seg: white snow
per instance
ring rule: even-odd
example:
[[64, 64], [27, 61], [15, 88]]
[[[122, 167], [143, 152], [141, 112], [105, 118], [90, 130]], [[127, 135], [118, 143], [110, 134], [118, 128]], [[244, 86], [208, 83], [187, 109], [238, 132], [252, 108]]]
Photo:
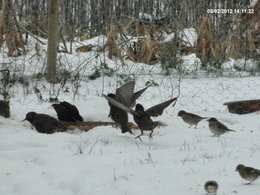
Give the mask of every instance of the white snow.
[[175, 33], [171, 33], [167, 34], [168, 33], [164, 32], [161, 38], [162, 39], [161, 43], [165, 43], [169, 42], [173, 40], [175, 36]]
[[152, 21], [153, 19], [152, 15], [145, 13], [139, 13], [138, 16], [138, 18], [142, 20], [143, 18], [143, 20], [147, 20]]
[[194, 47], [196, 43], [197, 39], [197, 34], [195, 29], [193, 28], [185, 28], [182, 32], [181, 30], [180, 36], [187, 44], [187, 46], [191, 46]]
[[[150, 141], [146, 135], [142, 137], [143, 143], [129, 134], [121, 134], [119, 129], [109, 126], [103, 126], [97, 127], [87, 132], [77, 130], [64, 133], [55, 133], [51, 135], [41, 134], [32, 129], [28, 122], [21, 122], [29, 110], [47, 114], [57, 117], [49, 102], [40, 102], [33, 90], [34, 82], [27, 88], [20, 84], [16, 84], [10, 88], [11, 97], [10, 101], [11, 111], [11, 118], [0, 117], [0, 182], [0, 195], [18, 195], [52, 195], [84, 195], [88, 194], [101, 195], [134, 195], [139, 194], [156, 195], [160, 194], [167, 195], [175, 194], [180, 195], [205, 194], [204, 183], [209, 180], [214, 180], [219, 183], [219, 195], [235, 195], [257, 194], [259, 190], [260, 180], [256, 181], [250, 185], [244, 185], [245, 181], [235, 171], [236, 166], [240, 163], [260, 169], [260, 131], [259, 112], [243, 115], [237, 115], [229, 113], [223, 103], [228, 101], [259, 98], [260, 92], [260, 86], [259, 77], [241, 77], [243, 78], [186, 76], [181, 80], [181, 94], [175, 107], [170, 106], [165, 110], [164, 114], [156, 119], [166, 123], [166, 127], [154, 129], [154, 138]], [[114, 92], [118, 84], [116, 75], [112, 77], [102, 77], [92, 81], [88, 81], [84, 78], [77, 94], [74, 98], [71, 82], [66, 84], [71, 92], [60, 92], [59, 99], [69, 101], [77, 106], [85, 121], [108, 121], [109, 107], [105, 99], [101, 97], [102, 93]], [[135, 75], [136, 83], [136, 90], [141, 89], [149, 79], [155, 81], [159, 86], [149, 88], [138, 101], [147, 108], [176, 96], [178, 92], [178, 78], [174, 76], [168, 76], [156, 74], [160, 69], [158, 65], [150, 66], [126, 61], [129, 66], [123, 67], [113, 61], [106, 58], [109, 67], [117, 68], [118, 72], [133, 73], [145, 73], [146, 75]], [[232, 129], [237, 131], [214, 138], [209, 130], [207, 121], [200, 122], [197, 129], [190, 128], [176, 115], [180, 109], [198, 114], [202, 116], [215, 117]], [[43, 65], [44, 56], [30, 58], [33, 53], [29, 53], [26, 57], [20, 57], [12, 59], [1, 57], [2, 62], [10, 60], [23, 66], [27, 75], [31, 75], [37, 73]], [[94, 52], [84, 53], [62, 54], [60, 58], [64, 67], [70, 67], [70, 71], [79, 69], [79, 63], [95, 55]], [[36, 84], [42, 90], [43, 99], [50, 97], [51, 85], [42, 80]], [[105, 58], [101, 56], [96, 61], [87, 64], [85, 73], [89, 72]], [[184, 59], [186, 65], [196, 61], [196, 57], [191, 55]], [[140, 131], [136, 130], [134, 135], [139, 135]], [[129, 120], [133, 121], [132, 115]], [[40, 62], [38, 66], [33, 66]]]

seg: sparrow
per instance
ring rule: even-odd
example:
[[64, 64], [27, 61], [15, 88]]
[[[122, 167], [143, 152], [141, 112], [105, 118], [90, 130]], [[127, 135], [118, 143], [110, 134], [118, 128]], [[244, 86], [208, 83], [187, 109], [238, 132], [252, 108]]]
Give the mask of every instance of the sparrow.
[[242, 178], [250, 182], [248, 183], [245, 184], [250, 184], [257, 179], [260, 175], [260, 170], [250, 167], [247, 167], [241, 164], [239, 164], [238, 166], [237, 164], [236, 170]]
[[223, 124], [220, 122], [215, 118], [211, 118], [207, 120], [209, 121], [209, 127], [210, 131], [215, 135], [212, 136], [219, 136], [227, 132], [231, 132], [231, 131], [235, 132], [235, 131], [228, 128]]
[[191, 127], [193, 125], [195, 125], [195, 128], [197, 128], [197, 124], [202, 120], [207, 118], [209, 117], [202, 117], [195, 114], [186, 112], [184, 110], [180, 110], [182, 111], [179, 111], [178, 116], [180, 116], [184, 122], [185, 122], [190, 125], [189, 127]]
[[204, 188], [208, 195], [216, 195], [217, 194], [218, 186], [217, 182], [215, 181], [207, 181], [204, 186]]
[[[134, 93], [133, 94], [135, 83], [135, 81], [130, 81], [126, 83], [119, 88], [116, 89], [116, 93], [115, 94], [111, 93], [107, 96], [119, 102], [128, 107], [134, 107], [136, 103], [136, 99], [139, 98], [146, 89], [152, 85], [149, 85], [146, 87]], [[108, 102], [110, 107], [110, 111], [108, 116], [116, 123], [120, 125], [121, 129], [121, 132], [124, 133], [128, 132], [132, 134], [131, 128], [129, 127], [128, 122], [128, 115], [126, 111], [119, 108]]]
[[134, 120], [136, 124], [137, 124], [141, 131], [141, 134], [136, 137], [140, 139], [140, 135], [141, 137], [143, 135], [143, 131], [151, 131], [149, 138], [152, 138], [153, 129], [159, 125], [163, 125], [163, 123], [159, 121], [154, 121], [150, 118], [152, 117], [156, 117], [162, 115], [163, 112], [166, 107], [167, 107], [173, 102], [177, 100], [177, 98], [174, 98], [154, 106], [146, 110], [144, 110], [144, 108], [141, 104], [137, 104], [134, 110], [126, 106], [114, 99], [107, 96], [103, 94], [103, 95], [108, 101], [109, 102], [115, 106], [133, 115]]
[[44, 114], [39, 114], [35, 112], [30, 112], [26, 114], [26, 118], [23, 121], [27, 120], [28, 121], [34, 126], [39, 133], [42, 133], [51, 134], [55, 132], [63, 132], [67, 130], [66, 126], [65, 126], [56, 119], [48, 115]]
[[52, 106], [55, 110], [57, 114], [59, 120], [62, 121], [70, 121], [74, 122], [77, 121], [81, 121], [82, 123], [83, 119], [81, 115], [80, 115], [78, 110], [76, 106], [69, 103], [69, 102], [64, 101], [57, 104], [52, 104]]

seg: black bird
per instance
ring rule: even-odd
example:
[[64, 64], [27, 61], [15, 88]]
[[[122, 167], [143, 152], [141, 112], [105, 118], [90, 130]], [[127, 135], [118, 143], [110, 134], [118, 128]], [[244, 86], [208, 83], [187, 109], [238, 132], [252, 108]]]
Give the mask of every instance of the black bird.
[[64, 121], [73, 121], [71, 122], [78, 121], [83, 121], [83, 119], [79, 113], [79, 112], [76, 106], [69, 103], [65, 101], [64, 101], [57, 104], [52, 104], [52, 106], [55, 110], [57, 114], [59, 120]]
[[[109, 102], [108, 101], [110, 108], [109, 117], [117, 124], [119, 124], [121, 129], [121, 132], [124, 133], [128, 132], [132, 134], [131, 128], [129, 127], [128, 120], [128, 116], [127, 112], [115, 106]], [[113, 99], [116, 99], [116, 96], [113, 94], [108, 94], [109, 97]]]
[[55, 132], [63, 132], [67, 130], [66, 126], [65, 126], [56, 119], [48, 115], [44, 114], [38, 114], [35, 112], [30, 112], [26, 114], [26, 118], [23, 121], [27, 120], [28, 121], [35, 127], [38, 132], [42, 133], [51, 134]]
[[[146, 89], [152, 85], [149, 85], [143, 89], [140, 90], [134, 93], [133, 94], [135, 83], [135, 81], [130, 81], [126, 83], [119, 88], [116, 89], [116, 94], [111, 94], [113, 93], [108, 94], [108, 98], [109, 97], [121, 103], [127, 107], [134, 107], [137, 98], [139, 98]], [[128, 120], [128, 115], [126, 111], [121, 109], [116, 106], [115, 106], [109, 102], [108, 101], [110, 108], [109, 117], [116, 123], [120, 125], [122, 134], [123, 133], [129, 132], [132, 134], [131, 128], [129, 127]]]
[[132, 108], [127, 107], [119, 102], [103, 94], [103, 95], [109, 102], [115, 106], [124, 110], [128, 112], [133, 115], [134, 120], [140, 129], [141, 130], [141, 134], [135, 138], [141, 138], [139, 137], [143, 135], [143, 131], [151, 131], [149, 137], [152, 138], [153, 129], [159, 125], [163, 125], [164, 124], [159, 121], [154, 121], [150, 118], [152, 117], [156, 117], [161, 115], [166, 107], [167, 107], [173, 102], [177, 100], [177, 98], [174, 98], [154, 106], [146, 110], [145, 111], [143, 107], [141, 104], [137, 104], [135, 110], [131, 109]]

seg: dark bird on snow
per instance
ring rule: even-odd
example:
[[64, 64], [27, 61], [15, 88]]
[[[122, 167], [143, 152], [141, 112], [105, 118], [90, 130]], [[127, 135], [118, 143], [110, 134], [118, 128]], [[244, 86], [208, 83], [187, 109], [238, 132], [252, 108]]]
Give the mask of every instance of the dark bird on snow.
[[78, 110], [76, 106], [69, 103], [65, 101], [64, 101], [57, 104], [52, 104], [52, 106], [55, 110], [57, 114], [59, 120], [62, 121], [70, 121], [74, 122], [77, 121], [81, 121], [82, 123], [83, 119], [81, 115], [80, 115]]
[[[148, 86], [134, 93], [133, 94], [135, 83], [135, 81], [130, 81], [126, 83], [119, 88], [116, 89], [116, 93], [114, 94], [111, 93], [107, 96], [119, 102], [127, 107], [132, 107], [135, 105], [136, 101], [148, 87], [152, 86], [150, 85]], [[121, 131], [123, 133], [129, 132], [132, 134], [131, 128], [129, 127], [128, 120], [128, 115], [126, 111], [121, 109], [116, 106], [115, 106], [109, 102], [108, 101], [110, 108], [109, 116], [114, 122], [115, 120], [115, 123], [120, 125]]]
[[[128, 116], [127, 112], [115, 106], [109, 102], [108, 101], [110, 108], [109, 117], [118, 125], [120, 126], [122, 134], [128, 132], [132, 134], [131, 128], [130, 127], [128, 123]], [[109, 97], [113, 99], [116, 99], [116, 96], [113, 94], [108, 94], [108, 98]]]
[[197, 128], [197, 124], [202, 120], [207, 118], [209, 117], [202, 117], [195, 114], [186, 112], [184, 110], [180, 110], [182, 111], [179, 111], [178, 116], [180, 116], [184, 122], [185, 122], [190, 125], [189, 127], [191, 127], [193, 125], [195, 125], [195, 128]]
[[250, 167], [247, 167], [241, 164], [239, 164], [238, 166], [237, 164], [236, 170], [242, 178], [250, 182], [248, 183], [245, 184], [250, 184], [257, 179], [260, 175], [260, 170]]
[[217, 182], [215, 181], [207, 181], [204, 186], [204, 188], [208, 195], [216, 195], [217, 194], [218, 186]]
[[26, 114], [26, 118], [23, 121], [27, 120], [28, 121], [35, 127], [38, 132], [42, 133], [51, 134], [55, 132], [63, 132], [67, 130], [66, 126], [65, 126], [56, 119], [48, 115], [44, 114], [39, 114], [35, 112], [30, 112]]
[[141, 131], [141, 134], [135, 138], [141, 138], [139, 137], [143, 135], [143, 131], [151, 131], [149, 137], [152, 138], [153, 129], [158, 126], [164, 124], [159, 121], [154, 121], [150, 118], [152, 117], [156, 117], [162, 115], [163, 112], [166, 107], [167, 107], [173, 102], [177, 100], [177, 98], [174, 98], [154, 106], [146, 110], [145, 111], [143, 107], [141, 104], [137, 104], [134, 110], [124, 105], [116, 100], [109, 97], [103, 94], [104, 97], [112, 104], [117, 107], [122, 109], [123, 110], [132, 114], [135, 122], [137, 124]]
[[220, 122], [215, 118], [211, 118], [207, 120], [209, 121], [209, 127], [210, 131], [215, 135], [212, 136], [219, 136], [225, 133], [233, 131], [234, 133], [235, 131], [228, 128], [223, 124]]

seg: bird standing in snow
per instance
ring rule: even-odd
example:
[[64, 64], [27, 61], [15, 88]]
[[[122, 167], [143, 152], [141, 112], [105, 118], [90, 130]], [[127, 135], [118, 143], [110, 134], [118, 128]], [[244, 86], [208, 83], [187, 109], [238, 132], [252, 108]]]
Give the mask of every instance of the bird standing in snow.
[[236, 170], [242, 178], [250, 182], [248, 183], [245, 184], [250, 184], [257, 179], [260, 175], [260, 170], [250, 167], [247, 167], [241, 164], [239, 164], [238, 166], [237, 164]]
[[209, 124], [209, 128], [212, 133], [215, 134], [212, 136], [219, 136], [227, 132], [231, 132], [231, 131], [235, 132], [235, 131], [228, 128], [223, 124], [220, 122], [215, 118], [211, 118], [209, 119], [208, 120]]
[[[125, 106], [128, 107], [134, 107], [136, 103], [136, 99], [139, 98], [146, 89], [152, 85], [149, 85], [143, 89], [138, 91], [134, 93], [133, 90], [134, 92], [135, 81], [130, 81], [126, 83], [119, 88], [116, 89], [116, 93], [114, 94], [111, 93], [107, 96], [119, 102]], [[120, 125], [121, 131], [123, 133], [129, 132], [132, 133], [130, 126], [129, 128], [128, 119], [128, 115], [126, 111], [121, 109], [114, 105], [109, 102], [108, 101], [110, 108], [109, 117], [116, 123]]]
[[35, 112], [30, 112], [26, 114], [26, 118], [23, 121], [27, 120], [28, 121], [35, 127], [38, 132], [42, 133], [51, 134], [55, 132], [63, 132], [67, 130], [67, 128], [61, 123], [56, 119], [48, 115], [44, 114], [39, 114]]
[[62, 121], [70, 121], [74, 122], [77, 121], [81, 121], [82, 123], [83, 119], [81, 115], [80, 115], [78, 110], [76, 106], [69, 103], [65, 101], [64, 101], [57, 104], [52, 104], [52, 106], [55, 110], [57, 114], [59, 120]]
[[185, 122], [190, 125], [189, 127], [191, 127], [193, 125], [195, 125], [195, 128], [197, 128], [197, 124], [202, 120], [207, 118], [209, 117], [202, 117], [195, 114], [186, 112], [184, 110], [180, 110], [182, 111], [179, 111], [178, 116], [180, 116], [184, 122]]
[[217, 182], [215, 181], [207, 181], [204, 186], [204, 188], [208, 195], [216, 195], [217, 194], [218, 186]]
[[153, 116], [154, 117], [160, 116], [163, 112], [165, 108], [169, 106], [172, 102], [177, 100], [177, 98], [174, 98], [154, 106], [146, 110], [145, 111], [143, 107], [141, 104], [137, 104], [135, 110], [131, 109], [132, 108], [127, 107], [119, 102], [105, 95], [103, 95], [110, 103], [119, 108], [133, 115], [134, 120], [140, 129], [141, 130], [141, 134], [135, 138], [141, 138], [139, 137], [143, 135], [143, 131], [151, 131], [149, 137], [152, 138], [153, 129], [159, 125], [163, 125], [164, 124], [159, 121], [154, 121], [150, 118]]

